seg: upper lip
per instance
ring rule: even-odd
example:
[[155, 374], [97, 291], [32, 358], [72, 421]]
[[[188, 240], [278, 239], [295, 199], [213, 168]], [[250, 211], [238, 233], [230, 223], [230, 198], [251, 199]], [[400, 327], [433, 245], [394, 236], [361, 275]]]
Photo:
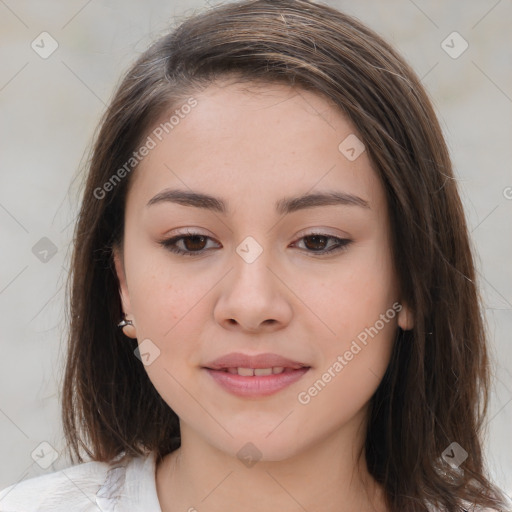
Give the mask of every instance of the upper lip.
[[204, 365], [205, 368], [216, 370], [228, 368], [250, 368], [257, 369], [279, 367], [298, 369], [304, 367], [309, 367], [306, 364], [288, 359], [279, 355], [270, 353], [266, 353], [255, 355], [249, 355], [241, 353], [231, 353], [220, 357]]

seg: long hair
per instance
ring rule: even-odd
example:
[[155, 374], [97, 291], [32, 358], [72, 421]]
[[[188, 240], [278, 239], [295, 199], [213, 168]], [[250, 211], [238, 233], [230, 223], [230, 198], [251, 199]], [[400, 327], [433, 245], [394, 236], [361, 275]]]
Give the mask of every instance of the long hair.
[[[134, 170], [120, 173], [155, 123], [222, 76], [231, 75], [241, 82], [282, 83], [315, 92], [337, 106], [357, 128], [386, 193], [390, 215], [392, 252], [404, 300], [414, 313], [414, 329], [399, 333], [386, 374], [371, 400], [364, 450], [369, 472], [385, 488], [387, 502], [392, 511], [427, 511], [430, 504], [455, 512], [464, 501], [498, 510], [504, 503], [503, 493], [486, 478], [481, 442], [489, 395], [490, 373], [484, 325], [468, 231], [447, 147], [432, 105], [415, 72], [389, 44], [357, 20], [329, 6], [304, 0], [248, 0], [218, 6], [192, 15], [145, 51], [126, 73], [102, 119], [92, 150], [81, 208], [74, 235], [74, 250], [69, 282], [69, 344], [63, 386], [62, 421], [71, 459], [82, 462], [82, 449], [93, 460], [104, 461], [156, 451], [158, 460], [181, 445], [178, 415], [160, 397], [133, 351], [137, 345], [116, 328], [122, 313], [117, 276], [113, 264], [113, 247], [122, 242], [125, 200]], [[469, 454], [459, 469], [445, 463], [442, 454], [454, 441]], [[124, 178], [113, 182], [113, 175]]]

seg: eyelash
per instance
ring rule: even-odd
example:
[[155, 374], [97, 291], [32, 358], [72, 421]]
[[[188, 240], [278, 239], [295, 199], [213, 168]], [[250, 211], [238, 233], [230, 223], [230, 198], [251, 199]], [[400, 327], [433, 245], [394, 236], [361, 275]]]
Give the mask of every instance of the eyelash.
[[[206, 248], [198, 251], [187, 251], [179, 248], [175, 245], [177, 241], [184, 239], [189, 239], [195, 237], [201, 237], [207, 239], [213, 239], [200, 233], [191, 232], [187, 231], [187, 233], [183, 234], [167, 239], [161, 241], [158, 243], [168, 250], [179, 255], [188, 256], [198, 256], [204, 254]], [[298, 239], [300, 240], [311, 237], [321, 237], [337, 241], [335, 247], [328, 250], [316, 251], [305, 251], [309, 252], [315, 256], [322, 256], [340, 252], [347, 249], [353, 240], [336, 237], [321, 233], [311, 233]]]

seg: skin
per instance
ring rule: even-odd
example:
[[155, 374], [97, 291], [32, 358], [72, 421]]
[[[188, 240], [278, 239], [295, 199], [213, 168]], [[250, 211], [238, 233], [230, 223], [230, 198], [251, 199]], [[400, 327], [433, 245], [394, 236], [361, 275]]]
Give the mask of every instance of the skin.
[[[180, 418], [182, 447], [164, 458], [156, 472], [157, 491], [163, 512], [192, 511], [218, 512], [251, 505], [251, 511], [385, 511], [382, 490], [369, 474], [360, 450], [363, 445], [368, 405], [386, 370], [399, 324], [404, 330], [412, 328], [412, 314], [401, 298], [391, 255], [388, 213], [384, 190], [365, 152], [351, 162], [337, 149], [341, 141], [357, 131], [337, 109], [317, 94], [283, 85], [240, 85], [223, 80], [194, 95], [199, 104], [144, 158], [134, 175], [126, 201], [124, 246], [114, 252], [124, 311], [135, 327], [128, 333], [140, 342], [149, 338], [161, 354], [145, 368], [157, 391]], [[235, 351], [250, 354], [273, 352], [311, 366], [309, 372], [297, 382], [275, 394], [264, 398], [239, 398], [218, 386], [201, 366], [222, 355]], [[363, 331], [398, 301], [403, 308], [307, 405], [298, 402], [297, 394], [310, 388]], [[278, 216], [273, 204], [284, 197], [330, 190], [352, 193], [368, 202], [369, 208], [352, 205], [319, 206]], [[227, 215], [166, 201], [146, 206], [149, 200], [166, 188], [189, 189], [223, 198], [229, 206]], [[185, 233], [188, 227], [210, 239], [178, 242], [179, 248], [203, 252], [197, 256], [176, 255], [158, 241]], [[247, 236], [253, 237], [264, 250], [254, 262], [248, 264], [235, 250]], [[345, 249], [321, 256], [316, 251], [332, 247], [336, 240], [324, 239], [323, 245], [304, 237], [316, 233], [353, 240]], [[236, 455], [250, 441], [262, 453], [258, 462], [248, 468]]]

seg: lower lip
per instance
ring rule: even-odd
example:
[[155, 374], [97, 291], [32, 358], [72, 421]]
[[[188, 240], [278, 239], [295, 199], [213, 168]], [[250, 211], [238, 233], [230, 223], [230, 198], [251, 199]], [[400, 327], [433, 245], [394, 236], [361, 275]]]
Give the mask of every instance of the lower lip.
[[260, 376], [241, 376], [237, 374], [233, 374], [223, 371], [204, 368], [212, 377], [213, 379], [225, 389], [235, 395], [243, 397], [262, 397], [271, 395], [287, 387], [300, 379], [310, 368], [308, 367], [278, 374]]

